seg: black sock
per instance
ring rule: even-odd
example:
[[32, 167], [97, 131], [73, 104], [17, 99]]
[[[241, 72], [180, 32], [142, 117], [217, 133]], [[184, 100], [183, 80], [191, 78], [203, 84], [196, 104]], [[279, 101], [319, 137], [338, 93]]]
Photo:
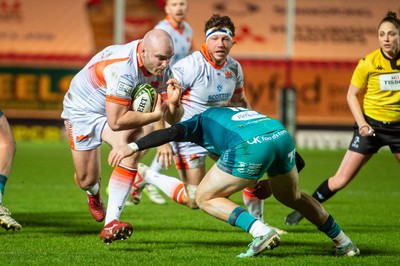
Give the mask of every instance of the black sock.
[[331, 191], [328, 186], [328, 179], [326, 180], [320, 184], [320, 185], [317, 189], [312, 195], [315, 199], [321, 203], [327, 200], [333, 196], [336, 192]]

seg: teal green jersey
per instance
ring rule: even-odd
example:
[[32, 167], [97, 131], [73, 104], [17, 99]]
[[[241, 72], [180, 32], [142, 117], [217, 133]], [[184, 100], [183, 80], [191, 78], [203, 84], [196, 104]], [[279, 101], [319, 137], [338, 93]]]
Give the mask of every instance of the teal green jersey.
[[183, 141], [187, 141], [192, 142], [204, 147], [210, 152], [214, 154], [221, 155], [224, 151], [234, 147], [245, 141], [258, 141], [257, 136], [278, 131], [284, 130], [284, 126], [278, 121], [253, 110], [236, 107], [212, 107], [200, 114], [194, 116], [190, 119], [179, 123], [186, 128], [186, 133]]

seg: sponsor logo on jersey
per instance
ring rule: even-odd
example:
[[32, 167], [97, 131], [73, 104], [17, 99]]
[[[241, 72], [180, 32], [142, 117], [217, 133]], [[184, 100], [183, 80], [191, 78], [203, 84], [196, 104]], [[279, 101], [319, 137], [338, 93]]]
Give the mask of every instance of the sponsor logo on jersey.
[[247, 111], [245, 111], [237, 113], [236, 114], [232, 116], [232, 120], [235, 121], [244, 121], [259, 118], [264, 118], [265, 116], [255, 111], [251, 110]]
[[383, 91], [399, 91], [400, 89], [400, 74], [396, 73], [393, 73], [389, 74], [381, 75], [379, 76], [380, 82], [380, 89]]
[[134, 88], [133, 86], [122, 81], [119, 81], [117, 85], [116, 94], [116, 95], [124, 97], [130, 97], [132, 93]]
[[218, 94], [210, 95], [208, 97], [208, 102], [210, 103], [217, 102], [226, 101], [230, 99], [232, 95], [231, 93], [220, 93], [222, 94]]
[[226, 79], [230, 79], [233, 78], [232, 73], [233, 72], [227, 71], [225, 73], [225, 77]]

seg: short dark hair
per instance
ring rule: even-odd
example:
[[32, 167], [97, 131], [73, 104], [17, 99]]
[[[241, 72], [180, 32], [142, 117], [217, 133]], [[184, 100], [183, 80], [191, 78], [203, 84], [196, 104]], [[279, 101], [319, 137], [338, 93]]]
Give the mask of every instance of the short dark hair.
[[210, 29], [212, 28], [221, 29], [225, 27], [229, 29], [232, 33], [232, 37], [235, 36], [235, 27], [232, 21], [229, 16], [222, 16], [218, 14], [213, 14], [210, 19], [208, 19], [205, 23], [204, 33], [205, 33]]

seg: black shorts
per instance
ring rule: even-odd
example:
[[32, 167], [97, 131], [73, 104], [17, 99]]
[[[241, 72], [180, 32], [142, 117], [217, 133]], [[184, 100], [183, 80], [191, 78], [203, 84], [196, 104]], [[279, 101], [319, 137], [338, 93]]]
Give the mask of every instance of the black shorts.
[[375, 136], [362, 137], [359, 133], [359, 128], [356, 122], [353, 127], [354, 131], [352, 140], [349, 146], [349, 150], [362, 154], [372, 154], [377, 152], [381, 147], [385, 146], [389, 146], [392, 153], [400, 153], [400, 122], [390, 123], [392, 122], [383, 122], [377, 121], [367, 116], [364, 116], [368, 124], [373, 128], [375, 132]]

